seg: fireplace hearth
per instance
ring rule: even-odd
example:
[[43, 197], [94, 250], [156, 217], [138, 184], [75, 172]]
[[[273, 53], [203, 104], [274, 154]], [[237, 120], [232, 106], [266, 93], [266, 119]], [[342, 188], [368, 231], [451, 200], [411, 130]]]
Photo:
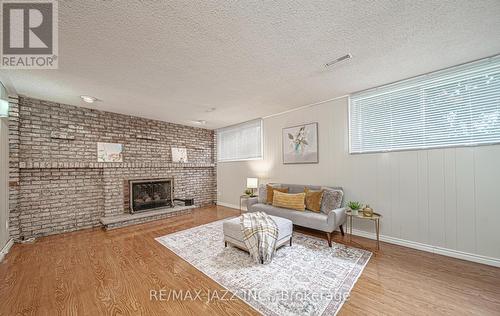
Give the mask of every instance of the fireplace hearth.
[[168, 178], [166, 179], [157, 179], [135, 180], [130, 180], [129, 183], [130, 205], [130, 212], [133, 213], [142, 212], [153, 209], [163, 207], [174, 207], [173, 198], [173, 178]]

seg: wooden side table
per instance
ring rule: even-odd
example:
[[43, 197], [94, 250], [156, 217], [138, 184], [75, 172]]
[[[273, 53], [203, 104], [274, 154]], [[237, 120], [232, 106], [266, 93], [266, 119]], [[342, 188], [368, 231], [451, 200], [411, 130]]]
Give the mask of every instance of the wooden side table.
[[242, 206], [243, 203], [242, 202], [243, 200], [247, 200], [247, 204], [248, 203], [248, 199], [250, 198], [259, 197], [256, 195], [250, 196], [245, 194], [240, 196], [240, 205], [239, 203], [240, 215], [243, 211]]
[[380, 229], [380, 219], [382, 215], [378, 213], [373, 213], [372, 217], [368, 217], [364, 216], [362, 211], [360, 210], [358, 214], [359, 215], [353, 215], [350, 210], [346, 212], [346, 216], [347, 214], [348, 218], [347, 222], [349, 227], [348, 226], [349, 237], [351, 241], [352, 236], [353, 218], [357, 218], [365, 220], [370, 220], [374, 222], [375, 226], [376, 234], [377, 246], [377, 250], [380, 250], [380, 241], [379, 237]]

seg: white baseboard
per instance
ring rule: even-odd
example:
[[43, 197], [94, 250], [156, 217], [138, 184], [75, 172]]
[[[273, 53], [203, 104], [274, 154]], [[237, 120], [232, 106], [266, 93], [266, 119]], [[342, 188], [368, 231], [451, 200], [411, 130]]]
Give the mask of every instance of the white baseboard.
[[[237, 210], [239, 210], [239, 205], [236, 205], [228, 203], [218, 201], [217, 204], [218, 205], [225, 206], [223, 207], [233, 208]], [[247, 207], [243, 206], [243, 210], [246, 210], [246, 208]]]
[[[496, 258], [479, 255], [451, 249], [437, 246], [430, 245], [412, 241], [402, 239], [384, 235], [380, 235], [380, 239], [381, 241], [406, 247], [419, 250], [442, 255], [488, 265], [498, 267], [500, 267], [500, 259]], [[376, 235], [373, 233], [355, 229], [352, 230], [353, 234], [358, 236], [376, 240]], [[223, 202], [217, 202], [217, 204], [223, 206], [239, 210], [239, 205], [235, 205]]]
[[[380, 240], [389, 243], [407, 247], [428, 252], [465, 260], [498, 267], [500, 267], [500, 259], [496, 258], [479, 255], [451, 249], [437, 246], [434, 246], [417, 242], [402, 239], [388, 236], [384, 235], [380, 235]], [[377, 236], [373, 233], [355, 229], [352, 230], [353, 235], [355, 235], [375, 240]]]
[[13, 239], [9, 239], [4, 247], [1, 249], [0, 254], [0, 262], [4, 259], [5, 255], [9, 252], [14, 242]]

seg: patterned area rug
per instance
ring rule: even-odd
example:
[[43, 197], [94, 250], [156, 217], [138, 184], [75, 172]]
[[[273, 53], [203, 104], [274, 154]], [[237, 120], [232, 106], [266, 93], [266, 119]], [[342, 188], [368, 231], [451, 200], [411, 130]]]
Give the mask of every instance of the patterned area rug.
[[271, 263], [266, 265], [257, 264], [252, 261], [248, 253], [231, 246], [224, 247], [222, 220], [157, 238], [156, 240], [263, 314], [268, 315], [335, 315], [340, 309], [371, 256], [371, 252], [334, 243], [331, 249], [325, 240], [294, 232], [293, 237], [293, 246], [285, 246], [278, 249]]

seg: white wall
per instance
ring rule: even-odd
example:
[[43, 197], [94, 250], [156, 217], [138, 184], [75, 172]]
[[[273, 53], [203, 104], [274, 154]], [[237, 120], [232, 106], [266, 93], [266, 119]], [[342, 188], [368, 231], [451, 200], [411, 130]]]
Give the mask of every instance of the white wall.
[[[370, 204], [374, 209], [382, 214], [381, 233], [386, 241], [408, 245], [413, 247], [500, 266], [500, 145], [463, 148], [440, 149], [373, 154], [348, 155], [348, 122], [347, 97], [342, 99], [264, 119], [264, 159], [259, 161], [219, 163], [217, 169], [219, 202], [238, 206], [240, 196], [244, 190], [246, 177], [257, 176], [264, 182], [278, 182], [343, 186], [347, 200], [358, 200]], [[282, 165], [281, 128], [309, 122], [319, 122], [319, 164], [301, 165]], [[373, 232], [372, 226], [362, 222], [355, 222], [355, 228], [360, 230], [358, 234], [367, 235], [363, 232]]]
[[[8, 170], [9, 172], [8, 161], [9, 157], [8, 156], [9, 143], [8, 136], [8, 120], [5, 118], [0, 118], [0, 251], [6, 245], [9, 239], [9, 235], [8, 230], [6, 225], [8, 221]], [[2, 255], [0, 253], [0, 261]]]

